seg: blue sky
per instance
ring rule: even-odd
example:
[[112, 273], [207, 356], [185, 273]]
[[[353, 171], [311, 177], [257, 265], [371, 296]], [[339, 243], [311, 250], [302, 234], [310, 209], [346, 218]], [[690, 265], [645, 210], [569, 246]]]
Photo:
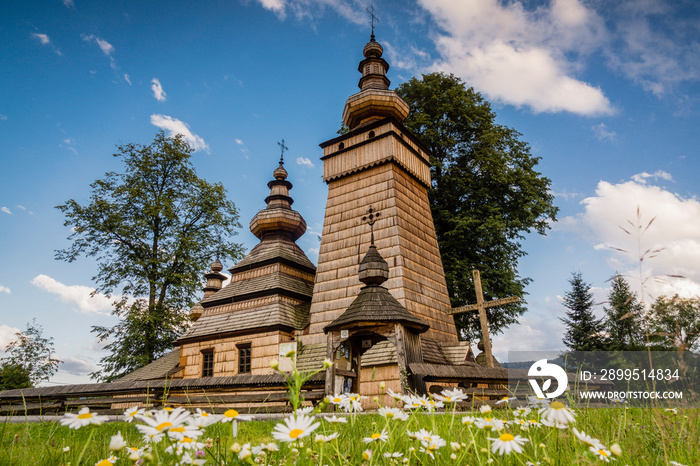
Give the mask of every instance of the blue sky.
[[[298, 243], [316, 261], [326, 196], [318, 144], [336, 136], [345, 99], [357, 91], [357, 65], [370, 30], [364, 2], [328, 0], [270, 0], [179, 2], [84, 2], [80, 0], [48, 0], [5, 4], [0, 24], [0, 348], [34, 317], [54, 339], [58, 357], [65, 361], [52, 383], [81, 382], [100, 359], [100, 351], [89, 326], [114, 324], [106, 298], [90, 298], [97, 264], [86, 258], [69, 264], [54, 260], [54, 250], [67, 247], [69, 233], [56, 206], [71, 198], [86, 203], [91, 182], [121, 167], [113, 156], [116, 144], [151, 142], [157, 130], [183, 132], [198, 150], [192, 159], [201, 177], [223, 183], [242, 214], [238, 238], [250, 249], [257, 241], [246, 225], [264, 203], [267, 183], [279, 157], [277, 141], [284, 138], [289, 149], [286, 157], [296, 209], [305, 217], [310, 229]], [[628, 274], [635, 288], [647, 277], [645, 292], [652, 297], [677, 292], [690, 297], [700, 295], [700, 201], [698, 149], [700, 145], [700, 7], [695, 1], [586, 1], [504, 2], [496, 0], [375, 1], [377, 39], [384, 46], [392, 88], [418, 74], [438, 70], [456, 74], [491, 101], [501, 123], [518, 129], [540, 159], [539, 170], [551, 180], [560, 214], [547, 237], [527, 236], [520, 273], [533, 279], [527, 299], [529, 311], [518, 325], [493, 338], [495, 354], [503, 360], [508, 350], [554, 350], [562, 348], [561, 296], [568, 288], [570, 273], [580, 269], [601, 302], [607, 294], [607, 279], [617, 271]], [[638, 206], [643, 224], [656, 219], [639, 241], [641, 249], [665, 247], [657, 257], [637, 267], [637, 238], [618, 228], [636, 219]], [[630, 254], [616, 252], [610, 246], [630, 250]]]

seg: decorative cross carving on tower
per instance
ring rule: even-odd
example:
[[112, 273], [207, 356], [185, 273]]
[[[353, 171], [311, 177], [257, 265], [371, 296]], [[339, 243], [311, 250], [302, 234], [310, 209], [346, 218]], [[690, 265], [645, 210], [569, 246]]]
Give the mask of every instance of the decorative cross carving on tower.
[[488, 367], [494, 367], [494, 365], [487, 320], [486, 312], [486, 308], [495, 307], [517, 302], [519, 301], [519, 297], [511, 297], [494, 300], [485, 303], [484, 299], [479, 270], [472, 270], [477, 302], [477, 303], [447, 310], [448, 314], [456, 315], [472, 311], [479, 311], [480, 324], [482, 332], [482, 339], [484, 346], [484, 350]]
[[288, 148], [285, 144], [285, 142], [283, 138], [282, 140], [276, 143], [280, 146], [281, 152], [280, 164], [283, 164], [283, 158], [285, 151], [289, 150], [288, 149]]
[[371, 3], [369, 7], [365, 8], [368, 13], [370, 14], [371, 20], [370, 22], [371, 26], [371, 38], [374, 39], [374, 26], [375, 20], [378, 24], [380, 22], [378, 18], [375, 16], [374, 11], [373, 3]]
[[373, 226], [376, 221], [377, 217], [379, 217], [381, 213], [373, 209], [371, 205], [370, 205], [369, 209], [367, 212], [368, 215], [362, 217], [362, 221], [368, 221], [366, 222], [370, 225], [371, 233], [371, 245], [375, 245], [374, 244]]

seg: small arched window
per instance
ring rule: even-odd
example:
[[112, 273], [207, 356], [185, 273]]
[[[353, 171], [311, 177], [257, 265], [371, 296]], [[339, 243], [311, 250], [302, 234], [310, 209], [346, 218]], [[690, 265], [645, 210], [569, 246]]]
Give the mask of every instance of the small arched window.
[[368, 135], [368, 136], [370, 139], [375, 137], [375, 133], [374, 131], [370, 131]]

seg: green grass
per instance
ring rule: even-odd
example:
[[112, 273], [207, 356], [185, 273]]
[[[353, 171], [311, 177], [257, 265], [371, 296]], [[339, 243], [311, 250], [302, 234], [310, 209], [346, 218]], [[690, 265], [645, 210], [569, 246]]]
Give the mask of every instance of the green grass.
[[[503, 431], [529, 438], [522, 453], [502, 457], [491, 453], [489, 437], [498, 437], [498, 434], [463, 425], [460, 418], [467, 414], [482, 416], [478, 413], [458, 413], [454, 415], [415, 413], [407, 422], [387, 421], [379, 415], [348, 416], [349, 424], [332, 425], [323, 421], [317, 430], [297, 444], [278, 443], [281, 451], [269, 453], [266, 459], [270, 464], [400, 464], [401, 460], [387, 460], [381, 456], [386, 452], [401, 452], [413, 464], [437, 465], [442, 464], [486, 464], [492, 458], [495, 464], [521, 465], [529, 461], [555, 465], [603, 463], [568, 430], [543, 427], [523, 431], [510, 425]], [[596, 438], [609, 447], [615, 443], [621, 445], [622, 453], [616, 464], [643, 465], [666, 464], [671, 460], [686, 465], [700, 465], [700, 444], [697, 439], [700, 428], [697, 409], [679, 409], [677, 415], [660, 409], [621, 408], [582, 408], [577, 410], [575, 427]], [[121, 432], [129, 446], [142, 446], [141, 436], [133, 424], [118, 422], [72, 430], [55, 422], [0, 424], [0, 465], [29, 465], [94, 464], [110, 456], [108, 446], [112, 435]], [[212, 446], [207, 449], [207, 464], [240, 464], [238, 457], [231, 449], [232, 443], [256, 445], [273, 441], [271, 433], [277, 421], [239, 422], [237, 439], [232, 438], [231, 424], [216, 424], [207, 428], [199, 440], [212, 438]], [[434, 459], [419, 451], [420, 443], [407, 437], [406, 430], [415, 431], [422, 427], [447, 441], [447, 446], [436, 450]], [[163, 451], [165, 440], [153, 448], [154, 461], [146, 464], [176, 464]], [[390, 437], [387, 442], [362, 443], [362, 439], [387, 428]], [[337, 430], [340, 434], [338, 439], [326, 444], [314, 444], [313, 437], [319, 433], [329, 434]], [[514, 419], [509, 409], [497, 409], [490, 415], [503, 419]], [[450, 441], [465, 445], [454, 453], [458, 459], [451, 459]], [[362, 454], [368, 448], [373, 450], [371, 461], [363, 461]], [[116, 464], [133, 464], [120, 453]]]

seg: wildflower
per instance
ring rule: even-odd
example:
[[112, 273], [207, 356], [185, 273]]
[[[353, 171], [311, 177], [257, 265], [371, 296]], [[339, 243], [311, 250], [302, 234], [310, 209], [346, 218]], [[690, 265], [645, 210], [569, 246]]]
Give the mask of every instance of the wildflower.
[[520, 436], [514, 436], [508, 433], [502, 433], [499, 438], [488, 438], [493, 441], [491, 448], [492, 452], [501, 455], [508, 455], [512, 452], [519, 453], [523, 453], [522, 445], [530, 440]]
[[674, 414], [674, 415], [679, 413], [678, 412], [676, 408], [666, 408], [665, 411]]
[[432, 434], [432, 433], [424, 429], [420, 429], [420, 430], [415, 432], [407, 431], [407, 434], [409, 438], [416, 440], [422, 440], [431, 438]]
[[495, 405], [496, 404], [508, 403], [513, 400], [517, 400], [517, 398], [515, 397], [508, 397], [506, 396], [497, 401], [496, 401]]
[[669, 464], [673, 466], [687, 466], [678, 462], [674, 461], [670, 460], [672, 461], [669, 461]]
[[323, 419], [332, 424], [347, 423], [347, 418], [343, 417], [338, 417], [334, 415], [330, 417], [323, 417]]
[[349, 412], [358, 412], [363, 410], [360, 401], [363, 397], [358, 394], [348, 393], [339, 405], [344, 411]]
[[157, 443], [162, 439], [167, 431], [172, 428], [176, 428], [183, 424], [190, 416], [190, 413], [181, 408], [177, 408], [169, 410], [164, 409], [154, 414], [152, 418], [142, 416], [138, 416], [140, 420], [145, 423], [136, 426], [147, 442]]
[[301, 415], [306, 415], [310, 414], [314, 411], [314, 407], [313, 406], [309, 406], [307, 407], [299, 408], [294, 411], [294, 415], [296, 416]]
[[180, 464], [183, 465], [202, 465], [206, 463], [206, 459], [197, 459], [196, 454], [196, 452], [194, 458], [188, 453], [190, 452], [184, 452], [180, 458]]
[[586, 444], [590, 447], [603, 446], [599, 439], [590, 436], [581, 431], [579, 431], [575, 428], [573, 428], [573, 432], [576, 437], [581, 441]]
[[403, 457], [403, 453], [398, 452], [394, 452], [390, 453], [391, 452], [387, 452], [382, 455], [386, 458], [397, 459]]
[[622, 456], [622, 450], [619, 444], [616, 443], [610, 446], [610, 450], [612, 454], [619, 457]]
[[143, 450], [139, 449], [135, 447], [129, 447], [125, 450], [127, 451], [127, 458], [132, 461], [134, 462], [140, 460], [143, 455]]
[[398, 393], [395, 393], [393, 390], [389, 389], [388, 388], [387, 393], [396, 401], [404, 401], [404, 396]]
[[370, 461], [372, 457], [372, 450], [370, 449], [366, 449], [368, 450], [363, 451], [362, 456], [363, 460], [368, 461]]
[[514, 415], [518, 417], [524, 417], [528, 416], [531, 411], [531, 409], [527, 407], [522, 407], [515, 409], [513, 412]]
[[438, 449], [446, 446], [446, 441], [438, 435], [431, 435], [421, 440], [422, 447], [420, 451], [429, 454], [434, 459], [433, 453]]
[[499, 431], [503, 429], [505, 424], [504, 421], [498, 419], [492, 418], [479, 418], [473, 423], [477, 427], [488, 431], [492, 430]]
[[189, 437], [183, 437], [178, 439], [176, 443], [167, 447], [165, 451], [172, 454], [174, 452], [180, 455], [186, 450], [200, 450], [204, 449], [204, 443], [198, 442], [194, 439]]
[[453, 452], [450, 456], [450, 459], [454, 461], [455, 460], [457, 459], [457, 455], [454, 453]]
[[70, 413], [65, 412], [64, 418], [60, 421], [62, 425], [67, 426], [76, 430], [84, 426], [92, 424], [99, 425], [108, 420], [107, 416], [103, 416], [91, 413], [88, 407], [85, 407], [80, 410], [78, 414]]
[[345, 398], [346, 398], [345, 394], [336, 394], [334, 395], [329, 400], [329, 402], [335, 405], [339, 405], [344, 402]]
[[363, 438], [363, 442], [366, 443], [370, 443], [375, 441], [379, 441], [386, 442], [388, 439], [388, 433], [384, 430], [383, 429], [381, 433], [374, 433], [369, 437], [367, 437]]
[[274, 370], [278, 370], [279, 368], [279, 362], [278, 360], [273, 358], [270, 362], [270, 367]]
[[114, 464], [116, 462], [117, 458], [116, 456], [110, 456], [109, 458], [101, 460], [96, 463], [95, 462], [95, 466], [110, 466]]
[[327, 369], [331, 367], [333, 364], [333, 362], [329, 359], [324, 359], [323, 364], [323, 369]]
[[383, 393], [385, 391], [386, 387], [386, 383], [383, 381], [381, 381], [379, 386]]
[[253, 454], [251, 450], [251, 443], [247, 443], [242, 446], [240, 452], [239, 450], [238, 456], [241, 461], [245, 461], [250, 458], [251, 458]]
[[588, 449], [592, 452], [598, 457], [598, 459], [602, 460], [606, 462], [610, 462], [611, 460], [615, 461], [615, 458], [611, 457], [611, 452], [601, 445], [596, 446], [592, 446]]
[[466, 416], [462, 417], [462, 424], [465, 425], [474, 425], [476, 420], [476, 418], [472, 416]]
[[459, 451], [462, 447], [460, 443], [454, 442], [450, 442], [450, 446], [452, 451], [454, 452]]
[[203, 433], [197, 425], [187, 424], [183, 424], [176, 427], [171, 427], [168, 431], [168, 436], [172, 438], [177, 440], [181, 440], [186, 437], [189, 438], [197, 438]]
[[128, 409], [124, 412], [122, 417], [124, 422], [132, 422], [134, 418], [138, 415], [143, 415], [145, 410], [144, 408], [140, 408], [136, 406], [133, 407], [129, 409]]
[[493, 412], [490, 406], [486, 404], [484, 404], [479, 409], [481, 414], [485, 414]]
[[549, 427], [560, 429], [565, 430], [563, 429], [568, 429], [568, 425], [566, 424], [562, 424], [558, 422], [552, 422], [545, 420], [547, 419], [542, 419], [540, 424]]
[[231, 445], [231, 447], [230, 448], [232, 452], [237, 454], [238, 453], [241, 451], [241, 446], [239, 443], [235, 442]]
[[574, 413], [567, 408], [564, 404], [558, 401], [554, 401], [546, 408], [541, 408], [539, 412], [542, 418], [547, 421], [563, 425], [567, 425], [570, 423], [575, 422]]
[[253, 419], [253, 415], [243, 415], [234, 410], [235, 409], [230, 409], [226, 411], [221, 415], [221, 422], [242, 421], [248, 421]]
[[405, 421], [409, 418], [408, 414], [404, 412], [397, 408], [391, 408], [385, 407], [378, 410], [378, 414], [388, 419], [393, 419], [401, 421]]
[[65, 453], [69, 452], [70, 451], [70, 447], [68, 446], [64, 447], [63, 447], [62, 451]]
[[219, 421], [221, 416], [208, 413], [204, 411], [199, 408], [197, 408], [195, 413], [192, 418], [190, 422], [191, 422], [198, 427], [204, 428], [210, 425]]
[[447, 389], [443, 390], [438, 396], [438, 394], [434, 395], [434, 398], [445, 403], [455, 403], [461, 401], [466, 400], [468, 396], [461, 389], [457, 388], [453, 390]]
[[276, 440], [287, 442], [292, 442], [309, 435], [321, 425], [318, 422], [314, 423], [314, 419], [305, 415], [299, 415], [301, 416], [285, 418], [284, 423], [278, 423], [274, 428], [272, 435]]
[[117, 451], [122, 449], [126, 447], [126, 443], [123, 437], [119, 431], [118, 434], [111, 437], [111, 439], [109, 445], [109, 450], [112, 451]]
[[330, 435], [320, 435], [320, 434], [315, 436], [314, 441], [316, 443], [327, 443], [331, 441], [336, 439], [339, 435], [337, 432]]
[[444, 403], [441, 401], [436, 401], [431, 399], [426, 396], [412, 396], [404, 398], [405, 408], [414, 409], [424, 408], [430, 411], [432, 411], [437, 408], [441, 408], [444, 407]]
[[544, 398], [540, 398], [533, 396], [529, 396], [528, 399], [527, 403], [529, 407], [536, 408], [540, 408], [549, 406], [549, 402], [548, 400]]

